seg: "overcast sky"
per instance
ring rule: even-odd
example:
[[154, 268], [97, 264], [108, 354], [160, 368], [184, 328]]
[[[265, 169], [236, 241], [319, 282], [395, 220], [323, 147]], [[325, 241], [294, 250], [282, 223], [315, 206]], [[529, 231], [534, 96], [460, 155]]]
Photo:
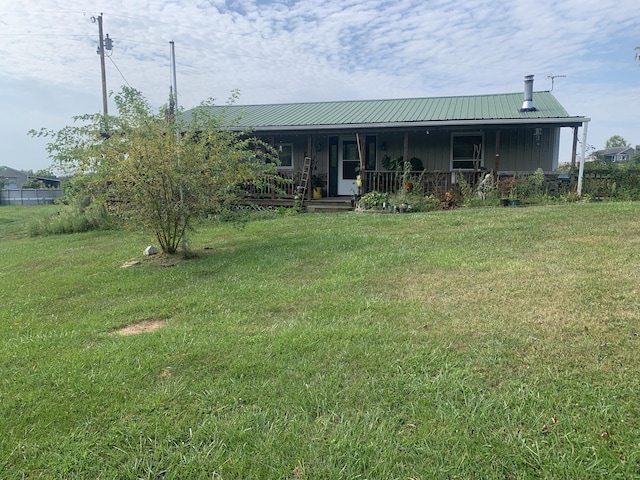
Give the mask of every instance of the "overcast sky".
[[[72, 116], [103, 111], [96, 17], [102, 13], [104, 30], [113, 40], [113, 52], [106, 62], [108, 91], [116, 91], [127, 84], [141, 91], [156, 108], [167, 102], [170, 82], [170, 40], [175, 42], [179, 105], [191, 109], [209, 97], [224, 104], [233, 89], [240, 89], [240, 104], [446, 96], [522, 92], [524, 75], [535, 74], [534, 91], [552, 89], [551, 75], [557, 75], [552, 91], [571, 116], [589, 116], [588, 144], [600, 149], [612, 135], [621, 135], [632, 145], [640, 144], [640, 63], [633, 58], [640, 43], [640, 2], [636, 0], [315, 0], [239, 0], [167, 1], [111, 0], [107, 2], [68, 0], [0, 0], [0, 106], [2, 110], [0, 137], [0, 164], [19, 169], [40, 169], [50, 166], [44, 141], [27, 136], [28, 130], [44, 127], [58, 129], [72, 123]], [[571, 130], [566, 128], [561, 141], [561, 162], [570, 160]], [[110, 101], [110, 113], [117, 113]]]

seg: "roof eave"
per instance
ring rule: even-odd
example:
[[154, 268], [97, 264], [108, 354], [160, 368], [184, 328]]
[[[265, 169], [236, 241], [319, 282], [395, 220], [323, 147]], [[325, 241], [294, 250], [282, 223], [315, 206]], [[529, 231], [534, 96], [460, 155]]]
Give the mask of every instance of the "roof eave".
[[374, 123], [340, 124], [298, 125], [280, 125], [251, 127], [252, 131], [257, 132], [263, 132], [325, 130], [352, 130], [393, 129], [410, 129], [446, 127], [474, 127], [491, 126], [495, 127], [502, 126], [533, 125], [552, 125], [560, 127], [580, 127], [591, 119], [584, 117], [562, 117], [560, 118], [537, 118], [515, 119], [491, 119], [469, 120], [428, 121], [406, 122], [388, 122]]

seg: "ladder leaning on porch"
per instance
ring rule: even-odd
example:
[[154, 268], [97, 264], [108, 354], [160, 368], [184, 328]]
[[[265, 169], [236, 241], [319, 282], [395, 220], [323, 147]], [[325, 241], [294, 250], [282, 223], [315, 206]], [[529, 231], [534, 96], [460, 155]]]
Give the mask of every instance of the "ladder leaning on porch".
[[305, 157], [302, 171], [299, 184], [296, 190], [294, 206], [298, 207], [302, 207], [304, 203], [308, 189], [308, 185], [310, 178], [311, 174], [312, 160], [310, 156]]

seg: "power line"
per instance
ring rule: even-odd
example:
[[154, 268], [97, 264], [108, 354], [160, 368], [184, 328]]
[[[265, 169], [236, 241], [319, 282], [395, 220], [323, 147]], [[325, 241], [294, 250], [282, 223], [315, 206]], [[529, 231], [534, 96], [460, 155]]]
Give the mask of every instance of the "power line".
[[113, 56], [108, 56], [109, 59], [112, 63], [125, 82], [130, 88], [131, 86], [119, 68], [114, 61], [112, 57]]

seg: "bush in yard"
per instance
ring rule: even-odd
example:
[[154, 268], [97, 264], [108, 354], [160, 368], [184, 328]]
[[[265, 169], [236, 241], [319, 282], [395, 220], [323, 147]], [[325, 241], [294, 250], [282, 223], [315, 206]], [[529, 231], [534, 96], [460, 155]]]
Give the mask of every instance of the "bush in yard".
[[77, 200], [71, 204], [61, 206], [61, 210], [52, 216], [46, 217], [33, 222], [29, 226], [29, 236], [78, 233], [94, 230], [106, 230], [113, 227], [114, 223], [108, 214], [104, 204], [95, 202], [88, 205], [83, 205], [81, 201]]
[[[259, 186], [274, 176], [277, 158], [272, 148], [244, 132], [233, 131], [224, 111], [220, 116], [212, 115], [207, 107], [213, 102], [204, 102], [187, 116], [167, 111], [155, 112], [139, 92], [126, 86], [114, 97], [119, 115], [106, 117], [100, 114], [78, 116], [73, 119], [80, 125], [68, 126], [57, 132], [48, 130], [32, 131], [33, 136], [47, 136], [53, 139], [47, 146], [50, 155], [58, 168], [78, 174], [91, 174], [95, 191], [102, 192], [100, 199], [117, 218], [133, 228], [151, 230], [155, 235], [164, 253], [175, 253], [195, 219], [205, 213], [222, 208], [241, 193], [244, 184], [251, 182]], [[228, 104], [234, 102], [238, 94], [233, 94]]]
[[363, 208], [370, 209], [382, 209], [384, 203], [388, 201], [388, 194], [376, 191], [371, 191], [362, 196], [360, 200], [360, 204], [365, 206]]
[[640, 200], [640, 184], [639, 165], [634, 161], [618, 163], [599, 161], [585, 163], [584, 175], [583, 192], [586, 198], [600, 199], [623, 200]]

